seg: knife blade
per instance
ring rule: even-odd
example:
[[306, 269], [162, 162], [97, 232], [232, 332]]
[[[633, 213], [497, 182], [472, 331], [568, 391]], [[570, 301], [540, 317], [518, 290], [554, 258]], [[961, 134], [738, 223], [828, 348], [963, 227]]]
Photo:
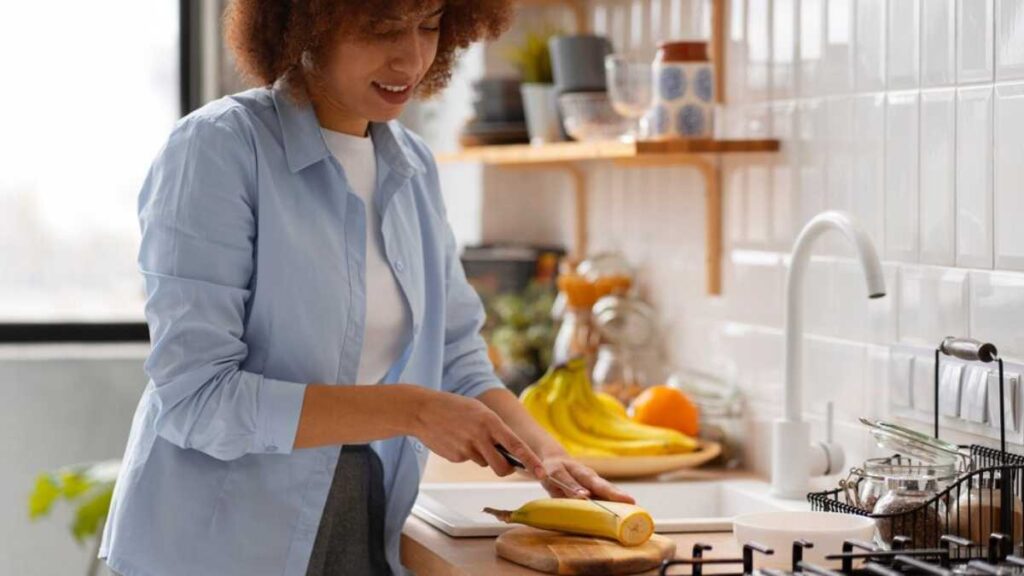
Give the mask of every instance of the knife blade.
[[[584, 496], [569, 486], [552, 475], [548, 475], [547, 479], [553, 484], [564, 491], [567, 494], [574, 494], [583, 499], [599, 507], [608, 512], [617, 518], [621, 518], [617, 513], [588, 496]], [[509, 452], [506, 448], [499, 444], [494, 444], [496, 449], [513, 467], [525, 470], [525, 465], [517, 458]]]

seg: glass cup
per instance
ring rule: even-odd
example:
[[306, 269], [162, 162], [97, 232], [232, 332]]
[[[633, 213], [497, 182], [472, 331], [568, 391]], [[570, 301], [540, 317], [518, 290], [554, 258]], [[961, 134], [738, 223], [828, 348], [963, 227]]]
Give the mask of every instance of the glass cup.
[[605, 57], [605, 67], [607, 79], [607, 86], [610, 102], [618, 114], [633, 121], [633, 127], [624, 138], [633, 141], [643, 137], [646, 132], [645, 122], [647, 113], [653, 101], [653, 82], [652, 65], [650, 61], [623, 54], [611, 54]]

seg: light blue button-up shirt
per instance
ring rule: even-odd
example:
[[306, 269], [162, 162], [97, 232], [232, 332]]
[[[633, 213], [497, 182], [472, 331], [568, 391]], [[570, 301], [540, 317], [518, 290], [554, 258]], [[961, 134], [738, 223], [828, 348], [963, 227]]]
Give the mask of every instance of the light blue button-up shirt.
[[[341, 447], [293, 449], [305, 388], [308, 383], [353, 384], [363, 345], [365, 310], [366, 210], [324, 142], [313, 108], [293, 102], [279, 86], [248, 91], [215, 101], [179, 121], [148, 173], [138, 201], [142, 238], [139, 260], [148, 296], [146, 310], [153, 348], [145, 366], [150, 379], [136, 410], [99, 554], [123, 576], [304, 576]], [[499, 386], [478, 331], [485, 317], [478, 297], [466, 281], [446, 218], [435, 161], [423, 141], [396, 122], [370, 125], [379, 167], [374, 203], [380, 214], [382, 242], [412, 319], [406, 349], [381, 386], [400, 381], [472, 397]], [[387, 500], [385, 525], [388, 560], [395, 574], [405, 573], [399, 562], [400, 532], [415, 499], [428, 451], [415, 437], [397, 437], [370, 444], [382, 461]]]

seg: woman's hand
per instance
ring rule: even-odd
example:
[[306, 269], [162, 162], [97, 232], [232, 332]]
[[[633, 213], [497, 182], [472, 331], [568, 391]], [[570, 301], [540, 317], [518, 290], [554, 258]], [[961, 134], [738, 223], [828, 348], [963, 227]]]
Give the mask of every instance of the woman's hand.
[[628, 494], [601, 477], [590, 468], [566, 455], [555, 455], [544, 458], [542, 462], [548, 476], [556, 478], [569, 487], [577, 490], [575, 494], [567, 493], [561, 488], [546, 479], [541, 482], [544, 487], [552, 497], [564, 497], [577, 498], [583, 496], [587, 496], [594, 499], [620, 502], [635, 504], [635, 500]]
[[547, 478], [546, 468], [534, 451], [511, 430], [494, 411], [478, 400], [449, 393], [425, 390], [414, 418], [413, 435], [420, 439], [432, 452], [452, 462], [462, 462], [471, 460], [483, 467], [489, 467], [499, 476], [505, 477], [515, 470], [495, 448], [495, 444], [499, 444], [505, 448], [521, 462], [539, 479]]

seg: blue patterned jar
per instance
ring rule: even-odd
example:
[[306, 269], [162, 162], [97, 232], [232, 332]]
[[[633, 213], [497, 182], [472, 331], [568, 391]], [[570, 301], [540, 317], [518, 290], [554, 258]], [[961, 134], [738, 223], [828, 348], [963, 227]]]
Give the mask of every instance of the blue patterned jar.
[[660, 44], [653, 64], [654, 86], [653, 106], [648, 118], [649, 136], [654, 139], [693, 138], [711, 138], [713, 134], [714, 89], [715, 83], [713, 67], [707, 55], [707, 44], [703, 42], [668, 42]]

